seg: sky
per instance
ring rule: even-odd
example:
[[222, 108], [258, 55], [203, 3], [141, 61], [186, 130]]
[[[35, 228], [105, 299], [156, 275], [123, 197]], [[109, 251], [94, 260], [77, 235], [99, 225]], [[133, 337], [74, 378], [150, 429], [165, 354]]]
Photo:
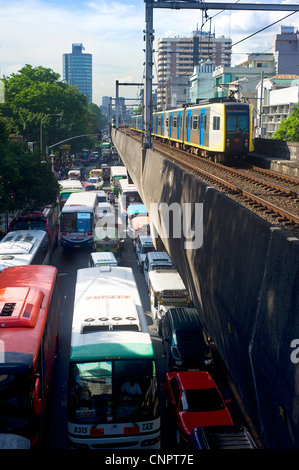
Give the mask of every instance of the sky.
[[[72, 43], [82, 43], [86, 53], [92, 54], [93, 66], [93, 102], [100, 107], [103, 96], [116, 97], [116, 79], [121, 83], [142, 83], [144, 78], [145, 46], [144, 38], [145, 22], [145, 4], [143, 0], [120, 0], [116, 1], [94, 0], [0, 0], [0, 78], [17, 72], [28, 63], [34, 67], [41, 66], [51, 69], [62, 76], [62, 54], [72, 52]], [[217, 36], [231, 37], [233, 45], [232, 54], [232, 66], [247, 53], [258, 52], [273, 52], [272, 39], [279, 30], [280, 25], [299, 27], [299, 12], [285, 18], [291, 11], [225, 11], [212, 9], [207, 11], [207, 21], [201, 9], [184, 9], [176, 10], [155, 8], [153, 16], [154, 33], [155, 37], [154, 48], [157, 52], [157, 40], [166, 37], [190, 37], [193, 31], [202, 29], [206, 32], [212, 31]], [[140, 86], [119, 86], [119, 97], [132, 98], [130, 104], [134, 104], [133, 99], [138, 97]], [[297, 0], [267, 0], [263, 3], [256, 0], [247, 0], [247, 3], [288, 4], [297, 4]], [[223, 0], [215, 0], [210, 3], [246, 3], [245, 0], [227, 2]], [[157, 68], [157, 53], [154, 53], [154, 75]]]

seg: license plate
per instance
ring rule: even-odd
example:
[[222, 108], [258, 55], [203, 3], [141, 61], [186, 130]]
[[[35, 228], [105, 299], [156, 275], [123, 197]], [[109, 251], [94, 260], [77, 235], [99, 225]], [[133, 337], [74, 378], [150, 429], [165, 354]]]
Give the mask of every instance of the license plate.
[[124, 430], [124, 434], [129, 435], [135, 434], [139, 434], [140, 432], [140, 428], [139, 426], [136, 426], [132, 427], [125, 427]]
[[104, 429], [102, 428], [91, 428], [90, 431], [90, 436], [100, 436], [104, 435]]
[[75, 248], [80, 248], [80, 245], [74, 245]]

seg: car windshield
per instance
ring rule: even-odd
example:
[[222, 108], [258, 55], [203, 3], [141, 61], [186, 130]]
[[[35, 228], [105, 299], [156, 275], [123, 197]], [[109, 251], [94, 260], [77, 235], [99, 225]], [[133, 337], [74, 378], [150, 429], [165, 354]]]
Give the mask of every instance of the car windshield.
[[152, 246], [143, 246], [141, 249], [141, 254], [146, 254], [150, 252], [154, 251], [154, 247]]
[[217, 389], [211, 388], [213, 389], [207, 389], [197, 390], [199, 389], [191, 390], [183, 390], [181, 398], [181, 408], [183, 411], [196, 412], [208, 412], [220, 410], [224, 409], [225, 405]]

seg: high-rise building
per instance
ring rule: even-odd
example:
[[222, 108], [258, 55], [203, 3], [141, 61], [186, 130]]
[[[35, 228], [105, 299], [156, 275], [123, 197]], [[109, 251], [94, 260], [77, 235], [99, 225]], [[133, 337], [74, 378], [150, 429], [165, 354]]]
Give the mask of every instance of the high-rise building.
[[276, 74], [299, 74], [299, 29], [295, 30], [295, 26], [279, 26], [279, 32], [273, 38], [273, 52], [275, 60], [276, 70]]
[[162, 109], [165, 105], [166, 97], [166, 88], [169, 81], [177, 77], [192, 75], [195, 66], [200, 65], [208, 61], [212, 65], [216, 66], [220, 65], [227, 66], [231, 66], [231, 51], [232, 39], [224, 37], [216, 38], [214, 33], [207, 33], [200, 31], [195, 31], [190, 38], [182, 38], [178, 37], [172, 38], [163, 38], [158, 40], [158, 75], [157, 77], [158, 83], [164, 84], [164, 87], [158, 87], [157, 105], [158, 109]]
[[81, 43], [72, 43], [72, 53], [63, 54], [63, 80], [64, 80], [71, 85], [77, 86], [79, 92], [84, 94], [88, 97], [88, 101], [91, 102], [92, 100], [92, 54], [83, 53], [84, 48]]

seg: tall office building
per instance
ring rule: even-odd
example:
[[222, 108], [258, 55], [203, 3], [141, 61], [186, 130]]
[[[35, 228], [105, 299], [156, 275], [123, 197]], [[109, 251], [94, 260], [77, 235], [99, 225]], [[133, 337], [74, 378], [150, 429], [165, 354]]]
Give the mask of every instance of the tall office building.
[[92, 100], [92, 54], [83, 53], [84, 48], [81, 43], [72, 43], [72, 53], [63, 54], [63, 80], [70, 84], [78, 87], [78, 91], [84, 94], [88, 97], [88, 101], [91, 102]]
[[200, 31], [195, 31], [190, 38], [182, 38], [178, 37], [172, 38], [163, 38], [158, 40], [158, 75], [157, 77], [158, 83], [164, 83], [166, 86], [158, 88], [157, 105], [159, 110], [165, 106], [166, 98], [166, 89], [168, 82], [178, 77], [187, 77], [193, 74], [194, 67], [202, 64], [208, 61], [209, 64], [216, 66], [220, 65], [227, 66], [231, 65], [231, 52], [232, 39], [223, 37], [216, 38], [214, 33], [208, 33]]

